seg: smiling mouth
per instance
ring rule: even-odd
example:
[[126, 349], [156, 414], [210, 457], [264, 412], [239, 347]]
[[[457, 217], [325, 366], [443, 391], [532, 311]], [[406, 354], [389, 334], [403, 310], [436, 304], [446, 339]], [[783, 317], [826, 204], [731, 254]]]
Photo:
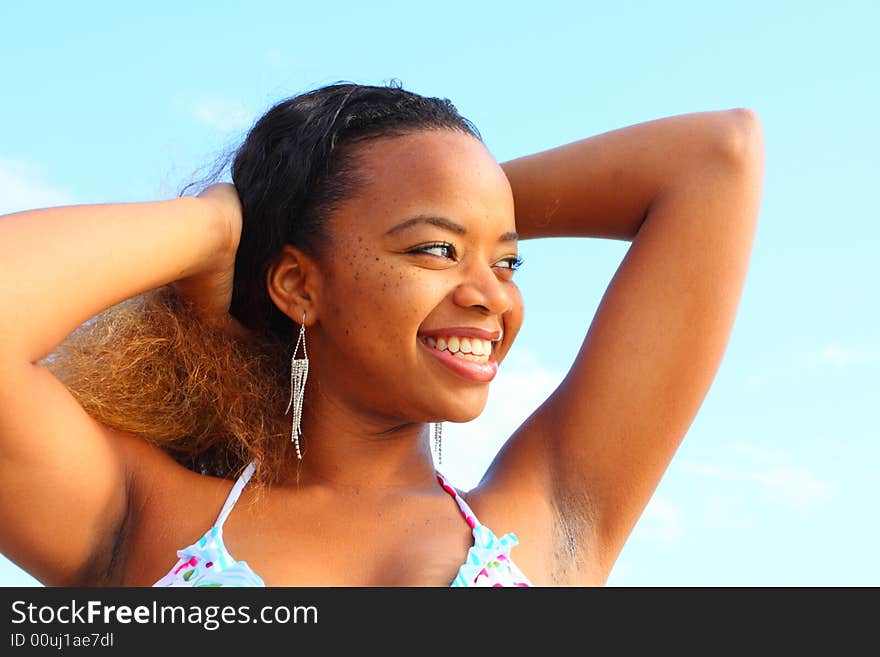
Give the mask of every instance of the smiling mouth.
[[[456, 352], [451, 352], [447, 341], [444, 349], [438, 349], [438, 343], [442, 345], [441, 339], [425, 338], [420, 337], [419, 342], [436, 361], [458, 377], [468, 381], [480, 383], [488, 383], [494, 379], [498, 370], [498, 362], [493, 358], [490, 347], [487, 354], [467, 354], [462, 351], [460, 341]], [[429, 340], [434, 340], [434, 345], [430, 344]], [[456, 346], [452, 339], [452, 348]], [[479, 345], [478, 350], [479, 348], [485, 345]]]

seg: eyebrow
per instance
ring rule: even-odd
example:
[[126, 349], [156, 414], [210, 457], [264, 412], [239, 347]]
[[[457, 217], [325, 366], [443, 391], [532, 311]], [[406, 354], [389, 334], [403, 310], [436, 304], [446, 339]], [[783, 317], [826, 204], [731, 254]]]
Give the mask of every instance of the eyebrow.
[[[461, 235], [467, 234], [467, 229], [463, 226], [446, 217], [424, 214], [420, 214], [407, 219], [386, 231], [385, 236], [389, 236], [419, 224], [425, 223], [437, 226], [454, 233]], [[510, 231], [502, 234], [499, 238], [498, 242], [510, 242], [519, 240], [518, 232]]]

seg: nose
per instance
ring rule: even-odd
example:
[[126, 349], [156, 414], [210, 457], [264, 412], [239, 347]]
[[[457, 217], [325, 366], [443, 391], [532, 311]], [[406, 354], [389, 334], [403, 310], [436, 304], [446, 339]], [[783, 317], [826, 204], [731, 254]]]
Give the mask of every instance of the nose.
[[465, 270], [463, 279], [454, 291], [453, 299], [456, 304], [464, 308], [479, 307], [487, 314], [495, 314], [500, 315], [512, 309], [515, 302], [511, 282], [502, 280], [490, 265], [483, 263], [475, 263]]

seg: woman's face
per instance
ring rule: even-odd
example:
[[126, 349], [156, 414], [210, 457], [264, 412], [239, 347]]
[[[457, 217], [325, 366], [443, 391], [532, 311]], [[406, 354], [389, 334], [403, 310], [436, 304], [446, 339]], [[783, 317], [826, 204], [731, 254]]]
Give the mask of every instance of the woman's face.
[[[386, 418], [407, 421], [468, 421], [478, 416], [486, 404], [489, 381], [517, 335], [523, 319], [522, 299], [513, 278], [517, 249], [512, 191], [503, 170], [479, 139], [449, 130], [437, 130], [377, 140], [358, 146], [367, 183], [359, 195], [343, 205], [330, 221], [330, 260], [324, 264], [319, 312], [320, 344], [314, 367], [327, 368], [320, 378], [347, 402]], [[482, 331], [491, 340], [473, 339], [473, 333]], [[461, 358], [470, 341], [471, 356]]]

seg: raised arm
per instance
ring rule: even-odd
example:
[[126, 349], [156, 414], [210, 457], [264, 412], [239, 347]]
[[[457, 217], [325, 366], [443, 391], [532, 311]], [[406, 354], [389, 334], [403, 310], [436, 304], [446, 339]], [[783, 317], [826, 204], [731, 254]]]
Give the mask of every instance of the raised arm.
[[84, 585], [106, 575], [117, 538], [127, 516], [132, 470], [129, 440], [89, 417], [63, 384], [39, 364], [72, 330], [107, 307], [172, 281], [200, 276], [211, 269], [228, 241], [224, 220], [211, 203], [190, 197], [147, 203], [72, 206], [34, 210], [0, 217], [0, 379], [0, 551], [47, 585]]
[[564, 555], [552, 576], [555, 581], [570, 584], [603, 582], [692, 422], [714, 378], [729, 339], [746, 276], [758, 217], [763, 182], [764, 156], [762, 129], [755, 112], [745, 109], [680, 115], [630, 126], [501, 164], [513, 188], [517, 230], [524, 239], [557, 236], [610, 238], [633, 241], [600, 303], [577, 357], [562, 383], [510, 439], [493, 463], [479, 488], [504, 495], [510, 505], [544, 498], [549, 522], [543, 529], [553, 537], [555, 553]]

